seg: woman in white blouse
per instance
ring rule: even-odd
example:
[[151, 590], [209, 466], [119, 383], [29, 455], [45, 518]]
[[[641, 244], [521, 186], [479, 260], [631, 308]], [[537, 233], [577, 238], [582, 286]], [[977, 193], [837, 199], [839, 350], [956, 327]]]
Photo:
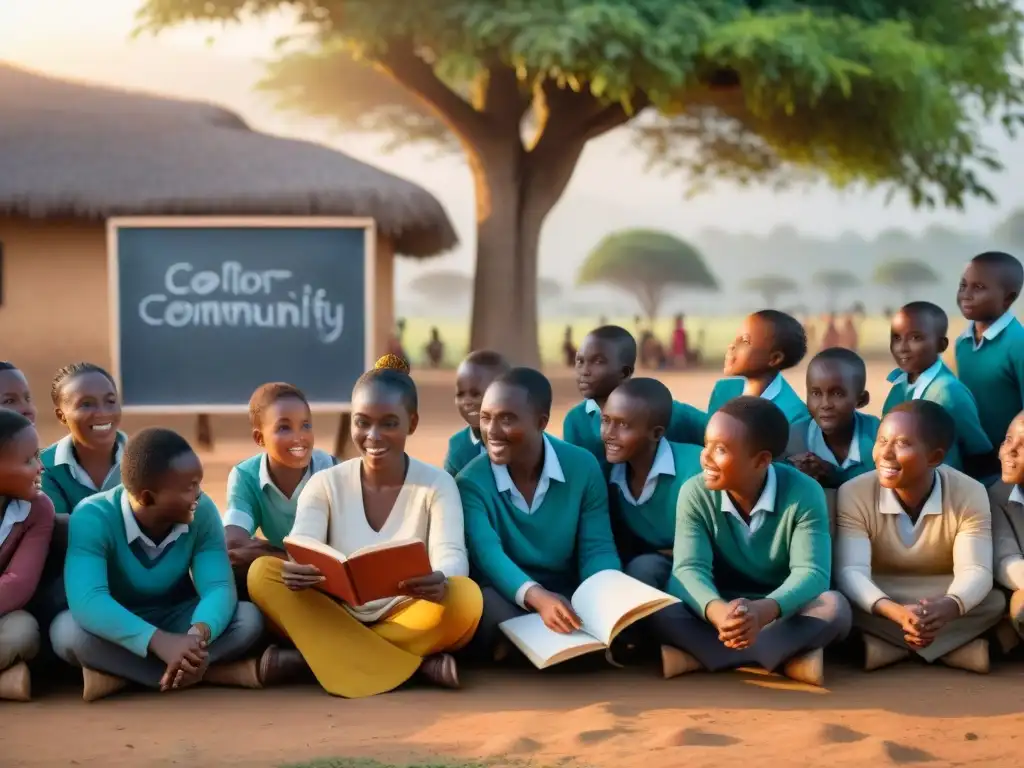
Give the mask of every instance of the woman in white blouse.
[[433, 574], [404, 584], [406, 594], [358, 606], [346, 606], [314, 588], [323, 578], [315, 568], [267, 556], [256, 561], [248, 573], [249, 596], [275, 625], [289, 637], [324, 689], [331, 694], [354, 699], [392, 690], [417, 674], [439, 686], [458, 688], [457, 664], [449, 653], [469, 643], [483, 611], [479, 586], [470, 580], [461, 501], [454, 480], [442, 470], [407, 456], [404, 445], [418, 424], [416, 388], [403, 361], [389, 354], [359, 380], [353, 392], [353, 441], [362, 456], [313, 475], [299, 498], [292, 535], [310, 536], [347, 555], [365, 546], [406, 539], [421, 539], [427, 547]]

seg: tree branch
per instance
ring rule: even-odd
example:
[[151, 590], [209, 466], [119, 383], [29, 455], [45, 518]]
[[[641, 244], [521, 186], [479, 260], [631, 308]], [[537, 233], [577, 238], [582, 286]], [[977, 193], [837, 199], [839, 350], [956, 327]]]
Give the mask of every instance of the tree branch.
[[501, 125], [514, 125], [518, 135], [520, 123], [530, 106], [531, 100], [523, 93], [515, 69], [502, 62], [495, 56], [486, 61], [487, 73], [486, 84], [481, 95], [482, 102], [477, 108]]
[[390, 76], [434, 110], [456, 134], [469, 137], [479, 135], [485, 128], [481, 115], [466, 101], [437, 77], [431, 65], [418, 56], [409, 42], [395, 41], [389, 45], [387, 52], [377, 59], [377, 65]]

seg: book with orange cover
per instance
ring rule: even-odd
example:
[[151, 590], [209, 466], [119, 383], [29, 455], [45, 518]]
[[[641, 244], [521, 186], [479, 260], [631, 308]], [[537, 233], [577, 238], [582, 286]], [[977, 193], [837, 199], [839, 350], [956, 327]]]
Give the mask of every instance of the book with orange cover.
[[317, 587], [354, 608], [376, 600], [401, 596], [399, 584], [407, 580], [428, 575], [433, 572], [425, 544], [417, 539], [393, 541], [363, 547], [347, 556], [324, 543], [305, 536], [288, 536], [283, 541], [285, 550], [295, 562], [316, 567], [326, 579]]

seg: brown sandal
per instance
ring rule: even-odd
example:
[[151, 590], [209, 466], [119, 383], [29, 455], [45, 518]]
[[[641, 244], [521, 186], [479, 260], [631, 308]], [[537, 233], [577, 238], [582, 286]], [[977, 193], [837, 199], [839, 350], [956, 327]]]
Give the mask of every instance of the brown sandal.
[[424, 659], [419, 669], [421, 676], [436, 686], [451, 689], [460, 689], [460, 684], [456, 661], [450, 654], [443, 653], [433, 655]]

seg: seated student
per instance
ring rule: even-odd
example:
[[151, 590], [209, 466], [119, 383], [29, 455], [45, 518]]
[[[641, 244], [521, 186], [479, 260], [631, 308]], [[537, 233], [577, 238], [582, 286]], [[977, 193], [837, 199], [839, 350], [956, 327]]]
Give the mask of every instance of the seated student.
[[481, 617], [482, 601], [479, 588], [469, 578], [461, 502], [454, 480], [444, 471], [408, 456], [405, 443], [418, 425], [417, 391], [404, 361], [389, 354], [358, 381], [353, 392], [353, 441], [362, 455], [313, 476], [300, 496], [292, 534], [312, 537], [347, 555], [368, 545], [415, 538], [425, 542], [434, 573], [405, 583], [405, 594], [359, 606], [348, 606], [313, 588], [323, 579], [316, 568], [268, 556], [255, 561], [249, 570], [248, 587], [252, 599], [292, 642], [323, 688], [332, 695], [356, 698], [391, 691], [417, 674], [437, 686], [459, 688], [456, 660], [448, 653], [467, 645]]
[[[579, 392], [585, 399], [568, 411], [563, 423], [563, 440], [588, 450], [603, 464], [605, 457], [604, 445], [601, 438], [601, 411], [611, 392], [634, 373], [637, 355], [636, 341], [629, 332], [619, 326], [602, 326], [590, 332], [583, 340], [577, 353], [576, 364], [576, 375]], [[671, 442], [701, 444], [706, 423], [706, 415], [698, 409], [683, 403], [673, 402], [671, 419], [665, 435]]]
[[26, 377], [14, 364], [6, 361], [0, 361], [0, 407], [15, 411], [23, 416], [33, 424], [36, 422], [37, 412]]
[[664, 436], [671, 412], [672, 398], [668, 389], [662, 382], [648, 378], [633, 378], [624, 382], [611, 393], [602, 412], [602, 433], [608, 462], [611, 466], [609, 500], [611, 519], [620, 556], [627, 562], [626, 572], [635, 578], [659, 589], [665, 588], [671, 569], [678, 492], [685, 481], [701, 472], [699, 445], [670, 443]]
[[529, 611], [540, 614], [546, 626], [559, 633], [568, 633], [579, 627], [579, 620], [567, 601], [582, 581], [601, 570], [622, 570], [611, 530], [606, 482], [595, 458], [586, 450], [546, 435], [553, 395], [550, 383], [540, 372], [527, 368], [514, 368], [494, 381], [485, 393], [480, 416], [481, 431], [488, 455], [473, 460], [457, 477], [465, 514], [467, 540], [474, 574], [483, 588], [484, 612], [474, 645], [480, 655], [503, 651], [498, 624]]
[[162, 691], [188, 687], [202, 681], [259, 688], [256, 663], [226, 664], [243, 656], [263, 634], [263, 618], [253, 604], [238, 603], [218, 509], [201, 490], [204, 468], [185, 439], [171, 430], [154, 428], [140, 431], [125, 446], [121, 469], [124, 485], [96, 495], [81, 503], [72, 514], [65, 576], [70, 609], [58, 615], [49, 631], [55, 653], [68, 664], [83, 669], [83, 699], [92, 701], [119, 691], [128, 681]]
[[30, 673], [26, 664], [36, 656], [40, 647], [40, 628], [36, 619], [25, 609], [38, 585], [46, 559], [54, 524], [54, 514], [51, 502], [41, 491], [39, 481], [41, 466], [38, 459], [38, 437], [32, 423], [21, 414], [0, 407], [0, 700], [28, 701], [31, 697]]
[[874, 466], [871, 455], [880, 419], [858, 410], [868, 405], [870, 397], [866, 387], [866, 367], [862, 357], [845, 348], [831, 348], [818, 353], [811, 361], [807, 370], [807, 404], [810, 416], [792, 425], [786, 451], [787, 461], [818, 481], [825, 489], [836, 489], [848, 480], [872, 470]]
[[121, 483], [120, 462], [127, 437], [118, 431], [121, 420], [121, 404], [113, 379], [105, 370], [93, 364], [83, 362], [66, 366], [58, 371], [52, 383], [51, 395], [57, 419], [68, 429], [69, 435], [42, 451], [43, 475], [43, 490], [50, 498], [58, 515], [69, 515], [79, 502], [94, 494], [114, 488]]
[[[981, 424], [993, 446], [998, 446], [1006, 434], [1010, 423], [1024, 407], [1024, 328], [1011, 309], [1024, 288], [1024, 265], [1011, 254], [1000, 252], [986, 252], [974, 257], [967, 266], [959, 284], [957, 302], [963, 316], [970, 322], [955, 344], [957, 372], [961, 380], [974, 396]], [[978, 467], [978, 477], [997, 476], [997, 464], [994, 455]]]
[[883, 407], [883, 417], [901, 403], [921, 399], [936, 403], [946, 409], [955, 421], [955, 438], [945, 458], [945, 463], [962, 472], [977, 459], [991, 453], [993, 447], [980, 422], [976, 402], [970, 391], [945, 365], [940, 356], [948, 347], [948, 318], [941, 308], [928, 302], [912, 302], [899, 310], [892, 318], [890, 349], [899, 367], [891, 373], [888, 379], [893, 385]]
[[484, 393], [494, 379], [509, 369], [507, 361], [498, 353], [486, 350], [479, 350], [470, 353], [457, 368], [455, 402], [460, 415], [468, 426], [450, 438], [443, 468], [454, 477], [473, 459], [486, 452], [481, 442], [479, 423], [479, 412]]
[[865, 669], [872, 670], [894, 663], [915, 653], [929, 663], [939, 659], [949, 666], [985, 673], [989, 667], [988, 641], [979, 637], [1001, 620], [1006, 603], [1001, 591], [993, 591], [991, 514], [984, 486], [942, 463], [956, 433], [954, 419], [941, 405], [918, 399], [897, 405], [881, 422], [874, 451], [876, 471], [853, 479], [838, 490], [838, 527], [835, 559], [838, 587], [855, 606], [854, 624], [863, 631], [866, 649]]
[[742, 396], [725, 403], [710, 419], [702, 459], [703, 474], [686, 482], [679, 494], [672, 572], [667, 591], [683, 601], [651, 616], [651, 627], [662, 643], [663, 674], [667, 678], [701, 669], [716, 671], [755, 663], [772, 672], [781, 666], [785, 675], [812, 685], [824, 684], [823, 648], [849, 634], [851, 608], [840, 594], [830, 591], [831, 546], [824, 492], [815, 481], [786, 464], [775, 463], [787, 443], [788, 425], [782, 410], [763, 398]]
[[742, 395], [760, 397], [773, 403], [782, 411], [790, 424], [808, 418], [808, 409], [781, 373], [799, 364], [807, 353], [807, 340], [803, 325], [790, 315], [774, 310], [762, 310], [746, 317], [737, 336], [727, 349], [723, 371], [728, 378], [720, 380], [715, 384], [710, 398], [708, 414], [713, 414], [727, 402]]
[[[1024, 410], [1011, 423], [1006, 436], [1000, 447], [999, 454], [1002, 470], [1002, 482], [994, 485], [989, 489], [991, 505], [994, 546], [994, 576], [999, 585], [1011, 593], [1009, 618], [1018, 636], [1024, 637]], [[1009, 650], [1018, 642], [1012, 639], [1004, 642], [1004, 650]]]
[[[248, 403], [253, 440], [264, 451], [236, 465], [229, 474], [227, 484], [227, 510], [224, 516], [225, 533], [229, 557], [236, 574], [240, 594], [244, 594], [248, 566], [259, 557], [266, 555], [286, 558], [282, 542], [293, 526], [299, 495], [313, 474], [338, 463], [334, 456], [315, 448], [311, 412], [305, 396], [298, 388], [286, 383], [267, 383], [256, 389]], [[258, 529], [264, 538], [254, 536]]]

